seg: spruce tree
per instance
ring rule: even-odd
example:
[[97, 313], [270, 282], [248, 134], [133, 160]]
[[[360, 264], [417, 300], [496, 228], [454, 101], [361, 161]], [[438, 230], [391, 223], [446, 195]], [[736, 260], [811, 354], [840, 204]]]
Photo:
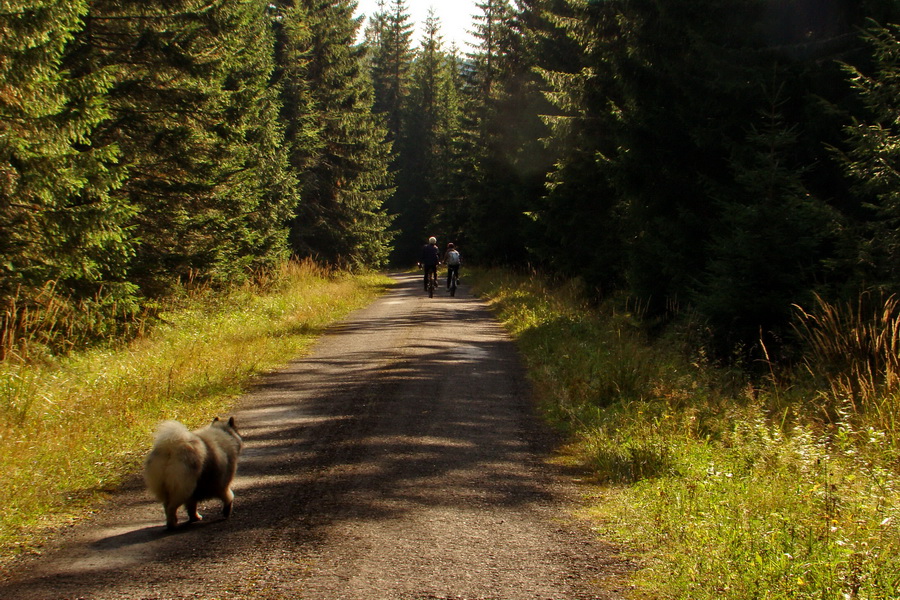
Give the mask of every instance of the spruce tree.
[[228, 220], [220, 230], [226, 236], [217, 269], [231, 277], [287, 258], [287, 224], [297, 204], [297, 180], [288, 168], [288, 157], [284, 150], [284, 131], [279, 119], [281, 102], [279, 85], [273, 84], [275, 39], [269, 18], [267, 1], [224, 1], [216, 17], [219, 33], [210, 47], [224, 55], [218, 75], [222, 92], [221, 122], [217, 128], [219, 154], [215, 201], [224, 211]]
[[374, 14], [367, 16], [364, 31], [364, 44], [369, 50], [366, 57], [369, 62], [371, 69], [371, 62], [374, 55], [374, 49], [380, 45], [383, 33], [386, 23], [387, 14], [385, 0], [377, 0], [377, 8]]
[[493, 203], [486, 204], [487, 214], [500, 215], [510, 226], [504, 238], [489, 242], [493, 247], [499, 241], [501, 251], [490, 249], [495, 258], [509, 264], [520, 264], [535, 257], [532, 248], [535, 229], [528, 215], [533, 215], [540, 199], [545, 193], [546, 175], [555, 162], [555, 157], [545, 143], [549, 131], [542, 117], [554, 111], [543, 93], [543, 82], [535, 70], [542, 53], [552, 50], [553, 45], [545, 31], [536, 32], [544, 10], [542, 2], [520, 0], [517, 4], [518, 9], [501, 22], [495, 96], [491, 109], [485, 114], [493, 121], [488, 125], [490, 155], [487, 159], [495, 166], [486, 168], [486, 176], [493, 171], [498, 192]]
[[[654, 318], [670, 316], [672, 308], [694, 308], [714, 326], [718, 352], [725, 356], [732, 345], [753, 346], [761, 329], [772, 332], [784, 326], [791, 302], [802, 301], [815, 282], [827, 276], [825, 242], [832, 233], [832, 214], [809, 188], [807, 167], [818, 151], [810, 122], [801, 127], [794, 124], [823, 114], [809, 96], [812, 70], [820, 76], [827, 53], [846, 40], [843, 22], [796, 32], [784, 29], [795, 6], [762, 0], [746, 0], [724, 4], [709, 0], [632, 2], [547, 1], [549, 22], [565, 30], [572, 45], [557, 44], [558, 53], [541, 59], [549, 96], [560, 113], [547, 118], [555, 133], [551, 141], [560, 154], [544, 206], [536, 215], [555, 268], [585, 272], [588, 283], [602, 291], [619, 290], [642, 299]], [[769, 90], [778, 90], [785, 100], [773, 104]], [[574, 47], [578, 60], [564, 58]]]
[[622, 130], [617, 107], [622, 105], [622, 95], [617, 87], [617, 67], [624, 59], [626, 34], [622, 29], [623, 20], [619, 4], [611, 2], [588, 4], [563, 1], [546, 8], [548, 18], [535, 23], [532, 35], [555, 49], [538, 54], [538, 70], [544, 82], [543, 89], [554, 109], [543, 116], [550, 130], [549, 143], [557, 158], [555, 167], [548, 172], [547, 193], [534, 212], [538, 232], [535, 236], [537, 262], [561, 275], [581, 277], [590, 288], [608, 293], [624, 286], [625, 249], [629, 240], [625, 230], [624, 207], [616, 189], [614, 163]]
[[370, 21], [370, 33], [368, 41], [368, 67], [374, 89], [373, 111], [382, 117], [387, 128], [387, 139], [392, 142], [391, 170], [396, 188], [394, 192], [387, 200], [386, 208], [395, 218], [394, 224], [397, 237], [392, 260], [408, 263], [411, 258], [412, 240], [421, 238], [421, 217], [423, 213], [423, 190], [416, 183], [420, 178], [420, 173], [422, 157], [411, 153], [406, 143], [410, 123], [407, 118], [410, 114], [409, 105], [412, 66], [414, 54], [411, 43], [412, 27], [405, 0], [392, 0], [388, 3], [380, 2], [380, 8]]
[[868, 73], [847, 64], [846, 69], [854, 89], [863, 101], [866, 111], [846, 127], [849, 148], [847, 152], [840, 154], [841, 164], [855, 183], [857, 192], [867, 210], [861, 212], [860, 237], [856, 264], [865, 285], [884, 287], [893, 291], [900, 290], [900, 126], [897, 116], [900, 111], [900, 25], [881, 26], [872, 24], [864, 36], [872, 52], [875, 67]]
[[302, 256], [315, 256], [330, 263], [354, 267], [379, 267], [385, 264], [390, 248], [390, 219], [383, 206], [391, 191], [388, 170], [390, 143], [385, 141], [387, 132], [380, 118], [372, 114], [373, 92], [363, 59], [365, 49], [355, 44], [356, 33], [360, 23], [353, 15], [355, 3], [348, 0], [303, 0], [302, 4], [308, 16], [309, 36], [303, 54], [302, 76], [308, 83], [316, 110], [317, 127], [321, 143], [301, 160], [307, 165], [301, 176], [301, 200], [291, 225], [291, 242], [294, 252]]
[[503, 53], [508, 49], [506, 44], [509, 40], [511, 22], [513, 15], [513, 10], [508, 0], [483, 0], [475, 5], [482, 12], [473, 15], [474, 23], [473, 35], [478, 42], [474, 52], [470, 56], [474, 64], [470, 84], [478, 90], [474, 93], [486, 104], [495, 96], [495, 84], [500, 74]]
[[748, 125], [747, 140], [735, 148], [730, 161], [737, 190], [725, 190], [720, 202], [718, 227], [707, 247], [710, 257], [706, 272], [698, 278], [700, 284], [694, 296], [694, 305], [710, 326], [715, 355], [723, 356], [763, 340], [770, 352], [777, 349], [791, 316], [794, 304], [809, 305], [813, 302], [812, 292], [823, 269], [827, 244], [834, 241], [835, 215], [824, 203], [809, 192], [804, 182], [804, 169], [796, 164], [792, 155], [798, 143], [798, 127], [786, 125], [782, 112], [784, 101], [775, 90], [768, 109], [761, 110], [757, 121]]
[[[465, 209], [469, 219], [465, 239], [468, 255], [481, 260], [497, 262], [509, 262], [523, 259], [523, 246], [519, 234], [522, 228], [523, 210], [517, 203], [514, 166], [509, 156], [501, 120], [505, 118], [503, 102], [505, 97], [504, 81], [518, 34], [513, 28], [513, 12], [508, 0], [486, 0], [475, 5], [482, 11], [474, 16], [475, 22], [473, 34], [478, 41], [466, 64], [465, 134], [463, 143], [473, 165], [464, 184]], [[495, 225], [498, 221], [504, 224], [499, 231]]]
[[746, 123], [754, 119], [762, 102], [764, 53], [753, 41], [754, 29], [740, 25], [753, 22], [756, 0], [724, 4], [709, 0], [692, 0], [680, 3], [658, 0], [643, 6], [626, 5], [627, 53], [620, 54], [620, 74], [622, 137], [617, 141], [614, 180], [620, 197], [627, 199], [628, 273], [629, 287], [634, 294], [649, 301], [653, 312], [665, 311], [668, 304], [688, 300], [696, 275], [706, 267], [711, 232], [717, 228], [720, 202], [713, 202], [708, 189], [712, 186], [734, 187], [727, 157], [734, 140], [744, 139]]
[[131, 276], [150, 295], [162, 294], [177, 280], [203, 279], [222, 282], [242, 276], [250, 265], [269, 263], [284, 252], [284, 222], [294, 195], [279, 148], [281, 131], [277, 128], [277, 89], [269, 89], [273, 43], [265, 1], [204, 0], [93, 0], [87, 26], [72, 51], [72, 60], [96, 68], [116, 69], [116, 82], [110, 90], [110, 116], [94, 137], [98, 143], [117, 143], [130, 172], [120, 192], [138, 212], [129, 225], [137, 241]]
[[[280, 119], [284, 132], [284, 147], [288, 160], [290, 171], [298, 186], [307, 170], [313, 168], [317, 156], [324, 151], [323, 124], [317, 111], [316, 98], [311, 88], [311, 81], [306, 77], [310, 59], [309, 50], [312, 33], [304, 4], [295, 0], [280, 0], [272, 5], [273, 28], [276, 34], [275, 58], [277, 66], [275, 78], [281, 91], [281, 110]], [[296, 214], [296, 204], [290, 218]]]
[[45, 284], [53, 282], [57, 293], [75, 300], [108, 298], [116, 301], [131, 300], [133, 289], [122, 280], [131, 248], [124, 227], [131, 208], [114, 193], [121, 181], [121, 170], [116, 166], [117, 154], [115, 145], [95, 145], [91, 140], [93, 131], [106, 115], [105, 94], [111, 84], [110, 73], [103, 69], [82, 69], [64, 64], [66, 52], [74, 37], [82, 30], [87, 9], [86, 1], [56, 2], [36, 0], [6, 0], [0, 12], [0, 129], [0, 307], [20, 295], [19, 308], [27, 308]]
[[412, 47], [412, 25], [405, 0], [391, 0], [386, 12], [380, 12], [374, 17], [378, 27], [377, 43], [370, 46], [371, 58], [371, 75], [374, 88], [374, 96], [373, 111], [384, 115], [389, 134], [389, 139], [394, 140], [401, 132], [403, 125], [402, 119], [410, 84], [410, 71], [414, 54]]
[[454, 146], [459, 130], [459, 93], [453, 73], [455, 66], [454, 58], [443, 52], [439, 20], [430, 12], [425, 24], [424, 33], [418, 54], [412, 68], [412, 83], [403, 121], [405, 125], [398, 140], [399, 152], [397, 180], [398, 188], [391, 205], [398, 215], [397, 224], [400, 230], [396, 255], [404, 264], [418, 259], [418, 252], [425, 238], [433, 233], [439, 237], [441, 244], [459, 238], [462, 226], [454, 210], [459, 204], [459, 198], [452, 193], [452, 179], [458, 160]]

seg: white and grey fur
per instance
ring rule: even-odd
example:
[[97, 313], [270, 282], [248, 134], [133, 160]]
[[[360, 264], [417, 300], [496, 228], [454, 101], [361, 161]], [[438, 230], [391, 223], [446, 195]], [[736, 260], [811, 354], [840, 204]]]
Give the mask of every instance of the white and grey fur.
[[216, 417], [210, 425], [192, 432], [178, 421], [166, 421], [160, 424], [155, 439], [154, 445], [144, 463], [144, 476], [148, 489], [154, 497], [162, 503], [165, 511], [167, 529], [175, 528], [178, 523], [177, 511], [180, 506], [185, 505], [191, 523], [203, 518], [197, 512], [197, 502], [218, 497], [223, 503], [223, 516], [228, 519], [232, 511], [234, 495], [231, 489], [231, 484], [236, 472], [238, 458], [243, 446], [243, 442], [236, 428], [233, 416], [226, 422]]

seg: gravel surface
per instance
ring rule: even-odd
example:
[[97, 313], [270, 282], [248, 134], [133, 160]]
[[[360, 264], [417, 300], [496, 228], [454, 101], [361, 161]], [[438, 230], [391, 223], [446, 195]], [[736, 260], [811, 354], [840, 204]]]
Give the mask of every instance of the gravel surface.
[[572, 515], [580, 497], [574, 481], [547, 462], [554, 441], [534, 416], [528, 386], [514, 347], [485, 306], [462, 286], [454, 299], [440, 289], [432, 300], [423, 293], [419, 276], [401, 275], [392, 291], [323, 336], [312, 354], [263, 379], [239, 403], [235, 416], [246, 444], [235, 483], [235, 511], [230, 521], [221, 519], [217, 501], [202, 505], [205, 521], [166, 533], [162, 508], [150, 499], [137, 476], [94, 516], [60, 534], [39, 557], [21, 560], [0, 587], [0, 600], [109, 599], [499, 599], [606, 599], [622, 597], [630, 563]]

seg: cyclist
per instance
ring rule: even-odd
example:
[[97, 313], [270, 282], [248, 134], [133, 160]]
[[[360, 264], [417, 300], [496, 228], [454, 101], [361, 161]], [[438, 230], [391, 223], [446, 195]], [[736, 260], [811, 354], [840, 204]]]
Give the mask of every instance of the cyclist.
[[459, 252], [455, 247], [455, 243], [448, 243], [444, 258], [444, 262], [447, 266], [447, 288], [450, 288], [452, 277], [455, 273], [458, 283], [459, 276], [459, 272], [461, 261], [461, 257]]
[[437, 239], [433, 236], [428, 239], [428, 243], [423, 247], [421, 257], [421, 264], [424, 269], [424, 283], [425, 291], [428, 290], [429, 277], [432, 276], [436, 277], [437, 271], [437, 266], [439, 262], [439, 250], [436, 244]]

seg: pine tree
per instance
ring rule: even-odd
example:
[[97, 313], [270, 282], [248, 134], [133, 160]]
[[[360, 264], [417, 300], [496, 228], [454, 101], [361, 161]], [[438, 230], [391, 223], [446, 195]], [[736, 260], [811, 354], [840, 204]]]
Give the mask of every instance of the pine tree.
[[265, 1], [206, 0], [93, 0], [86, 27], [70, 54], [73, 63], [116, 70], [117, 79], [110, 91], [110, 117], [94, 136], [97, 143], [117, 143], [130, 170], [121, 192], [138, 211], [130, 226], [138, 241], [131, 276], [150, 295], [164, 293], [175, 281], [200, 278], [223, 282], [242, 276], [250, 265], [269, 263], [284, 252], [284, 222], [294, 195], [279, 148], [281, 132], [277, 128], [277, 89], [269, 89], [273, 43]]
[[[591, 286], [601, 291], [620, 290], [643, 299], [655, 318], [665, 315], [671, 306], [691, 306], [714, 325], [718, 351], [727, 356], [731, 344], [747, 347], [757, 341], [761, 327], [768, 332], [783, 327], [791, 302], [801, 301], [814, 283], [827, 275], [825, 243], [832, 236], [833, 215], [808, 187], [810, 157], [818, 152], [809, 124], [796, 125], [801, 119], [823, 114], [808, 97], [813, 69], [821, 77], [821, 61], [846, 39], [843, 22], [800, 33], [777, 28], [797, 6], [763, 0], [746, 0], [724, 4], [708, 0], [631, 2], [582, 2], [574, 0], [546, 0], [549, 23], [565, 30], [572, 45], [561, 43], [541, 61], [549, 95], [560, 114], [548, 117], [559, 156], [545, 203], [537, 216], [553, 266], [568, 273], [580, 272]], [[785, 100], [775, 105], [766, 90], [780, 90]]]
[[763, 101], [762, 95], [765, 55], [752, 39], [753, 29], [739, 30], [739, 24], [752, 22], [757, 0], [724, 4], [708, 0], [697, 0], [676, 4], [666, 0], [659, 0], [644, 7], [628, 6], [629, 54], [623, 55], [622, 113], [623, 133], [615, 163], [616, 185], [620, 197], [628, 199], [626, 229], [632, 240], [627, 250], [629, 288], [638, 296], [649, 300], [653, 312], [665, 311], [665, 305], [689, 298], [696, 274], [704, 269], [708, 258], [707, 244], [720, 216], [709, 192], [710, 186], [734, 187], [727, 158], [734, 140], [744, 139], [745, 124], [754, 119]]
[[387, 12], [378, 12], [374, 19], [378, 26], [377, 44], [370, 46], [371, 58], [371, 74], [375, 93], [373, 109], [377, 114], [384, 114], [390, 140], [396, 139], [403, 127], [402, 119], [409, 90], [410, 80], [410, 71], [414, 54], [412, 47], [412, 25], [405, 0], [392, 0]]
[[418, 240], [423, 212], [423, 190], [416, 183], [422, 175], [415, 170], [420, 168], [423, 157], [412, 153], [407, 143], [409, 127], [415, 127], [408, 121], [411, 86], [411, 72], [414, 55], [411, 43], [412, 29], [405, 0], [391, 0], [389, 5], [382, 1], [379, 5], [379, 11], [371, 18], [367, 46], [368, 68], [374, 89], [373, 111], [383, 117], [387, 130], [387, 139], [392, 142], [391, 169], [396, 187], [393, 194], [387, 199], [386, 208], [395, 217], [396, 243], [391, 260], [407, 263], [411, 260], [412, 239]]
[[500, 259], [511, 264], [520, 264], [527, 260], [536, 263], [532, 241], [536, 231], [531, 220], [525, 215], [533, 215], [546, 191], [547, 173], [552, 169], [556, 157], [545, 141], [550, 132], [543, 117], [555, 111], [543, 93], [543, 81], [537, 73], [536, 68], [543, 54], [557, 55], [556, 43], [546, 30], [538, 29], [543, 24], [544, 2], [537, 0], [518, 0], [518, 9], [512, 16], [508, 27], [502, 30], [498, 94], [492, 114], [494, 123], [490, 127], [493, 133], [494, 160], [500, 172], [507, 171], [498, 201], [489, 211], [495, 213], [505, 215], [504, 220], [515, 225], [502, 243], [505, 252], [498, 253]]
[[366, 57], [371, 69], [371, 61], [374, 54], [373, 49], [380, 46], [382, 37], [386, 24], [387, 12], [385, 6], [385, 0], [377, 0], [377, 8], [374, 14], [367, 16], [364, 32], [364, 44], [369, 50]]
[[443, 52], [439, 21], [431, 11], [425, 23], [424, 34], [417, 57], [412, 68], [412, 83], [403, 121], [405, 125], [398, 140], [399, 152], [397, 181], [398, 187], [392, 202], [400, 231], [395, 258], [405, 264], [418, 260], [418, 252], [424, 239], [433, 233], [439, 236], [441, 244], [459, 236], [461, 224], [452, 220], [456, 217], [453, 210], [460, 202], [451, 192], [451, 178], [458, 160], [454, 146], [459, 127], [459, 91], [454, 78], [455, 59]]
[[87, 7], [85, 1], [57, 2], [34, 0], [5, 0], [0, 8], [0, 148], [0, 305], [17, 295], [26, 301], [18, 305], [25, 308], [45, 284], [55, 281], [57, 293], [70, 294], [74, 300], [106, 297], [116, 301], [130, 300], [133, 289], [122, 280], [129, 255], [129, 243], [124, 227], [131, 208], [113, 193], [122, 180], [115, 146], [95, 146], [91, 141], [91, 134], [106, 114], [105, 93], [111, 84], [109, 71], [65, 68], [65, 53], [74, 36], [83, 28]]
[[215, 201], [226, 210], [228, 220], [221, 231], [227, 236], [217, 268], [232, 278], [234, 273], [245, 273], [262, 266], [269, 266], [287, 257], [287, 224], [297, 204], [297, 180], [288, 167], [288, 157], [284, 150], [284, 132], [279, 119], [281, 105], [280, 88], [273, 84], [275, 39], [269, 18], [267, 1], [237, 2], [227, 0], [216, 16], [219, 33], [212, 47], [224, 55], [219, 74], [222, 91], [222, 120], [218, 128], [220, 152], [217, 167]]
[[[284, 130], [284, 144], [291, 174], [298, 183], [304, 178], [304, 174], [315, 165], [316, 156], [324, 152], [323, 124], [317, 112], [316, 99], [311, 87], [311, 81], [307, 79], [310, 57], [308, 50], [312, 42], [311, 32], [305, 6], [294, 0], [282, 0], [272, 5], [273, 27], [276, 34], [275, 58], [277, 66], [276, 76], [282, 96], [280, 121]], [[295, 204], [291, 219], [298, 209]]]
[[883, 286], [893, 290], [900, 289], [900, 124], [897, 117], [900, 106], [900, 25], [883, 26], [871, 25], [865, 36], [874, 58], [874, 72], [867, 74], [858, 68], [847, 65], [846, 69], [854, 88], [868, 111], [846, 128], [850, 149], [839, 157], [846, 172], [856, 183], [858, 193], [869, 210], [860, 232], [858, 265], [863, 265], [861, 274], [867, 285]]
[[390, 143], [385, 141], [387, 132], [380, 119], [372, 114], [373, 92], [363, 59], [365, 48], [354, 45], [359, 22], [353, 15], [355, 3], [348, 0], [303, 0], [310, 33], [303, 57], [302, 74], [313, 96], [321, 145], [303, 158], [306, 168], [301, 177], [301, 200], [292, 223], [291, 239], [293, 251], [302, 256], [315, 256], [330, 263], [356, 267], [379, 267], [385, 264], [390, 247], [390, 219], [382, 205], [391, 192], [388, 170]]
[[484, 0], [475, 5], [482, 13], [474, 15], [474, 27], [473, 34], [479, 43], [471, 57], [474, 64], [470, 83], [477, 90], [476, 95], [485, 103], [495, 97], [495, 84], [500, 74], [503, 53], [508, 49], [505, 44], [509, 42], [510, 30], [510, 22], [513, 16], [513, 10], [508, 0]]
[[[521, 13], [514, 12], [507, 0], [487, 0], [477, 5], [483, 11], [476, 18], [474, 34], [479, 43], [470, 57], [471, 69], [467, 75], [469, 98], [467, 109], [470, 148], [475, 164], [469, 192], [471, 223], [469, 230], [469, 253], [486, 260], [510, 264], [523, 264], [527, 259], [527, 241], [530, 224], [525, 215], [534, 211], [534, 200], [541, 194], [545, 170], [549, 167], [540, 139], [546, 132], [539, 116], [547, 107], [539, 91], [533, 70], [535, 58], [530, 52]], [[490, 224], [499, 221], [505, 224], [500, 232]]]
[[464, 124], [464, 111], [466, 102], [464, 94], [463, 59], [454, 43], [449, 52], [443, 53], [443, 77], [437, 78], [440, 83], [439, 96], [439, 115], [437, 133], [437, 147], [435, 155], [435, 181], [437, 198], [441, 204], [432, 211], [438, 228], [449, 241], [455, 241], [458, 246], [466, 241], [466, 232], [469, 222], [464, 184], [468, 179], [472, 164], [467, 145]]
[[793, 152], [798, 142], [798, 127], [786, 125], [782, 112], [785, 102], [776, 90], [767, 109], [761, 110], [758, 121], [749, 125], [746, 142], [735, 149], [730, 162], [739, 191], [727, 190], [718, 211], [722, 216], [708, 246], [710, 259], [693, 304], [711, 327], [715, 355], [722, 356], [762, 340], [773, 352], [782, 338], [794, 304], [810, 305], [817, 277], [823, 272], [826, 242], [833, 242], [835, 216], [827, 206], [808, 191], [803, 180], [804, 170], [794, 164]]
[[[554, 8], [555, 21], [565, 28], [581, 54], [580, 64], [567, 71], [546, 70], [551, 96], [563, 114], [556, 122], [557, 139], [570, 157], [560, 161], [561, 169], [554, 176], [555, 200], [564, 202], [545, 211], [550, 229], [559, 235], [566, 229], [567, 204], [575, 208], [588, 235], [577, 243], [584, 248], [593, 238], [602, 254], [587, 265], [595, 286], [627, 285], [629, 292], [648, 301], [652, 311], [665, 311], [668, 304], [689, 299], [698, 273], [705, 269], [709, 255], [707, 245], [718, 226], [722, 202], [712, 202], [710, 188], [738, 190], [728, 159], [733, 147], [744, 142], [746, 123], [753, 120], [764, 101], [762, 92], [771, 57], [759, 37], [761, 29], [745, 25], [759, 20], [760, 2], [752, 0], [722, 4], [711, 0], [585, 3], [568, 0]], [[597, 215], [593, 222], [586, 222], [593, 203]], [[552, 210], [562, 219], [558, 224]]]
[[580, 278], [603, 295], [623, 286], [628, 237], [625, 228], [623, 204], [615, 187], [614, 166], [622, 133], [617, 107], [624, 104], [616, 83], [620, 78], [616, 70], [624, 59], [626, 34], [621, 28], [624, 21], [619, 4], [611, 2], [588, 4], [563, 1], [546, 7], [548, 17], [535, 24], [536, 30], [532, 35], [543, 41], [537, 68], [544, 81], [543, 89], [555, 110], [546, 112], [544, 117], [550, 130], [549, 143], [557, 157], [556, 167], [549, 171], [547, 193], [534, 214], [537, 221], [537, 262], [567, 276]]

